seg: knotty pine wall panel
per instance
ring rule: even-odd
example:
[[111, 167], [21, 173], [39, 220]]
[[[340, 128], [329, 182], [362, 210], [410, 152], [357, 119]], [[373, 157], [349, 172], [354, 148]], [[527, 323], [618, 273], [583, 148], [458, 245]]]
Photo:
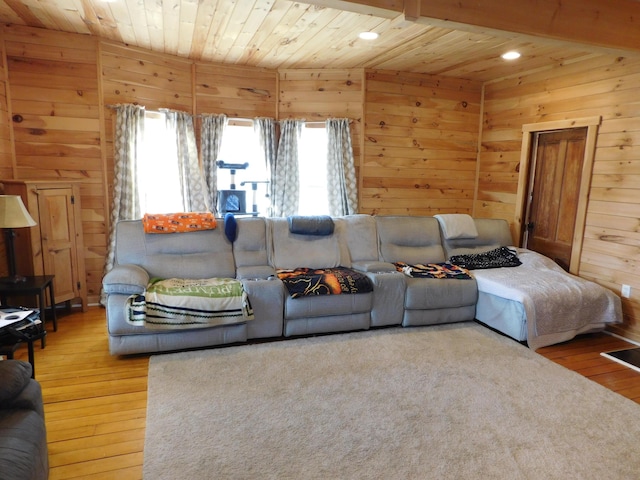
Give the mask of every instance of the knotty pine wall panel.
[[[279, 77], [279, 83], [278, 110], [280, 119], [293, 118], [304, 119], [311, 124], [315, 122], [323, 122], [330, 118], [348, 118], [350, 122], [350, 128], [356, 175], [359, 179], [362, 162], [362, 150], [363, 86], [363, 73], [361, 69], [355, 70], [344, 69], [326, 70], [300, 69], [295, 70], [287, 69], [278, 71]], [[362, 197], [359, 190], [359, 208], [362, 212]], [[302, 163], [305, 158], [299, 158]]]
[[228, 117], [243, 118], [267, 117], [277, 118], [277, 71], [268, 69], [207, 64], [203, 63], [195, 63], [195, 84], [196, 114], [211, 113], [225, 113]]
[[[12, 178], [13, 174], [12, 145], [9, 115], [7, 97], [7, 73], [4, 53], [0, 57], [0, 178]], [[5, 263], [3, 255], [2, 262]]]
[[367, 71], [366, 75], [365, 94], [364, 156], [361, 175], [361, 212], [373, 214], [430, 215], [441, 213], [472, 213], [476, 176], [476, 162], [480, 120], [481, 83], [428, 75], [383, 71]]
[[[10, 124], [7, 99], [7, 82], [4, 50], [0, 48], [0, 78], [0, 179], [13, 177], [12, 144], [10, 133]], [[6, 251], [4, 239], [4, 234], [0, 240], [0, 276], [4, 276], [8, 275], [8, 266], [6, 256]]]
[[104, 180], [101, 141], [100, 100], [97, 65], [97, 40], [90, 37], [15, 26], [4, 26], [2, 32], [3, 45], [6, 53], [6, 69], [10, 95], [8, 102], [11, 114], [11, 134], [13, 138], [16, 168], [8, 178], [26, 179], [81, 180], [81, 196], [86, 272], [85, 282], [90, 296], [94, 297], [99, 293], [104, 255], [105, 231]]
[[486, 84], [485, 89], [484, 115], [479, 162], [478, 196], [475, 207], [477, 216], [507, 219], [512, 222], [516, 214], [516, 195], [523, 124], [597, 116], [602, 116], [597, 142], [589, 195], [585, 230], [579, 268], [580, 276], [593, 280], [619, 294], [623, 283], [632, 287], [631, 299], [623, 299], [624, 324], [611, 329], [629, 338], [640, 340], [640, 211], [640, 98], [637, 93], [640, 88], [640, 61], [623, 58], [598, 56], [558, 68]]

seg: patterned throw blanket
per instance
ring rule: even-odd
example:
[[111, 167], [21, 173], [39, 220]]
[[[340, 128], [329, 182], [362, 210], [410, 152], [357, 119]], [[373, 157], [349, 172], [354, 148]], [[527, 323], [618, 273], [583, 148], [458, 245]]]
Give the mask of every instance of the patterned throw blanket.
[[373, 291], [373, 285], [367, 276], [354, 270], [342, 267], [320, 269], [302, 268], [285, 270], [285, 269], [278, 270], [277, 275], [283, 282], [289, 293], [292, 298], [313, 295], [346, 294], [367, 293]]
[[159, 233], [163, 234], [191, 232], [195, 231], [215, 229], [217, 225], [217, 221], [214, 215], [209, 212], [186, 212], [182, 213], [154, 214], [144, 214], [142, 222], [145, 233]]
[[254, 318], [249, 300], [240, 281], [231, 278], [187, 279], [171, 278], [173, 279], [152, 279], [147, 287], [145, 294], [132, 296], [127, 299], [128, 323], [138, 326], [145, 326], [164, 329], [194, 328], [241, 323]]
[[397, 270], [410, 277], [425, 278], [452, 279], [470, 279], [472, 278], [468, 270], [462, 267], [448, 263], [425, 264], [420, 264], [410, 265], [403, 262], [396, 262], [394, 264]]
[[476, 269], [486, 269], [506, 267], [516, 267], [522, 264], [518, 257], [516, 252], [505, 246], [503, 246], [486, 252], [474, 254], [459, 255], [451, 256], [449, 260], [451, 263], [471, 270]]

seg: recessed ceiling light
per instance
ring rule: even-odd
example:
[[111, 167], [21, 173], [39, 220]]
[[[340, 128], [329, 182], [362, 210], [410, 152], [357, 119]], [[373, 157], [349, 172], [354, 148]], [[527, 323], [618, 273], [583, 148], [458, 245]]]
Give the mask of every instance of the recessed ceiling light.
[[365, 31], [367, 32], [361, 32], [358, 37], [364, 40], [374, 40], [378, 38], [379, 34], [375, 32], [369, 31]]
[[521, 54], [519, 52], [515, 51], [511, 51], [504, 53], [501, 57], [505, 60], [514, 60], [520, 58]]

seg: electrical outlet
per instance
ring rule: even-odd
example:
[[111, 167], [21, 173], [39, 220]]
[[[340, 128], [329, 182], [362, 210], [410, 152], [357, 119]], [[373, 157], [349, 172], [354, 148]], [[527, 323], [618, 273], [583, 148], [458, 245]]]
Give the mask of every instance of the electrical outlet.
[[631, 294], [631, 289], [630, 285], [623, 284], [621, 290], [621, 296], [625, 298], [629, 298]]

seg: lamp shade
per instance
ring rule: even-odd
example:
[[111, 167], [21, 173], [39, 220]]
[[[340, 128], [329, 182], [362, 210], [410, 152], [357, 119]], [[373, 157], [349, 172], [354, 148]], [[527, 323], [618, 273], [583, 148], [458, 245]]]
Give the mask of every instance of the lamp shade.
[[16, 195], [0, 195], [0, 228], [17, 228], [34, 226], [37, 224], [30, 215], [23, 203], [21, 197]]

